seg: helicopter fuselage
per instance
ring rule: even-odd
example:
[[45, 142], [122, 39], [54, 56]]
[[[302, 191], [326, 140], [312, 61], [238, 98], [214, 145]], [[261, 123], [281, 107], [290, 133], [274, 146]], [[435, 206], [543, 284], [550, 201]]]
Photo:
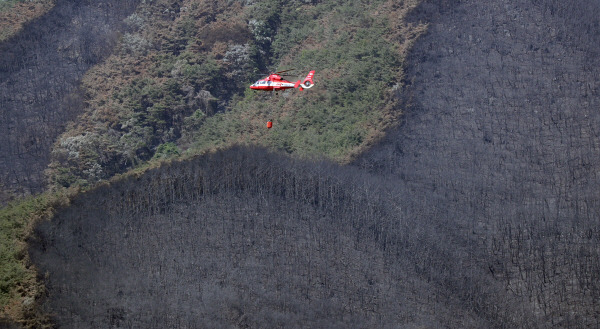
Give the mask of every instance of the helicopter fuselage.
[[256, 90], [271, 91], [275, 91], [287, 89], [300, 87], [300, 90], [311, 88], [313, 85], [313, 81], [312, 79], [315, 71], [310, 71], [306, 78], [303, 81], [299, 80], [295, 83], [288, 81], [284, 79], [277, 73], [271, 74], [265, 78], [257, 81], [254, 84], [250, 85], [250, 89]]
[[259, 80], [250, 86], [251, 89], [258, 90], [263, 90], [267, 91], [287, 89], [291, 88], [295, 88], [295, 84], [282, 78], [277, 75], [271, 75], [264, 79]]

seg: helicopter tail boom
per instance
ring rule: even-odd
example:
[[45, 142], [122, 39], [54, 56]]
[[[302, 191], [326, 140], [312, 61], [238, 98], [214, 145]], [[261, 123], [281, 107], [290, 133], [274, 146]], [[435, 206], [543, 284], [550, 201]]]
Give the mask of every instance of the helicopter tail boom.
[[299, 80], [296, 82], [294, 88], [296, 88], [300, 87], [300, 90], [307, 89], [311, 88], [314, 84], [313, 82], [313, 78], [315, 71], [313, 70], [314, 71], [310, 71], [308, 75], [306, 77], [302, 82]]

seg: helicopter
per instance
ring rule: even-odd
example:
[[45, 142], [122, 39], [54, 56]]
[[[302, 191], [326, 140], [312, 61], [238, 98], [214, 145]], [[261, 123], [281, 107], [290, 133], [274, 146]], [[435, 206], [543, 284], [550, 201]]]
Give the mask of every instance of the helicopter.
[[[293, 69], [271, 73], [266, 77], [255, 82], [254, 84], [250, 85], [250, 89], [256, 90], [271, 91], [275, 91], [276, 95], [279, 90], [283, 90], [293, 88], [300, 88], [301, 92], [304, 89], [308, 89], [314, 86], [313, 77], [315, 72], [314, 70], [310, 71], [303, 81], [298, 80], [294, 83], [286, 80], [281, 76], [286, 76], [282, 73], [293, 71]], [[273, 125], [273, 120], [267, 120], [267, 128], [271, 129]]]
[[271, 91], [276, 91], [293, 88], [300, 88], [301, 92], [304, 89], [308, 89], [314, 86], [313, 78], [315, 71], [311, 70], [303, 81], [299, 80], [294, 83], [286, 80], [282, 78], [282, 73], [288, 72], [294, 69], [290, 69], [269, 74], [268, 76], [255, 82], [254, 84], [250, 85], [250, 89], [256, 90]]

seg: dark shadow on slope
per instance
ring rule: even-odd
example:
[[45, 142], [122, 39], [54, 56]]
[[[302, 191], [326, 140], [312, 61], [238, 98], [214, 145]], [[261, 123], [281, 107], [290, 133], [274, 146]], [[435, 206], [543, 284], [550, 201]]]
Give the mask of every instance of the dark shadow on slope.
[[[77, 116], [82, 108], [82, 98], [76, 90], [79, 80], [88, 69], [110, 53], [116, 41], [124, 19], [134, 10], [138, 0], [71, 1], [59, 0], [53, 9], [45, 15], [31, 22], [16, 36], [0, 44], [0, 136], [3, 141], [0, 145], [0, 189], [23, 194], [41, 191], [44, 185], [43, 172], [47, 165], [52, 144], [68, 122]], [[0, 193], [0, 204], [4, 197]]]

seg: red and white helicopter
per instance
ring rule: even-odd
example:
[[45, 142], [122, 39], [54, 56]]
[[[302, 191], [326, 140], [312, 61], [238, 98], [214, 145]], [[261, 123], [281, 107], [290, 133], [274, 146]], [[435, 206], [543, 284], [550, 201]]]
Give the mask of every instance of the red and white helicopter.
[[306, 77], [303, 81], [299, 80], [294, 83], [286, 80], [282, 78], [282, 73], [287, 72], [293, 70], [286, 70], [273, 73], [266, 77], [257, 81], [249, 87], [254, 90], [275, 91], [283, 90], [293, 88], [300, 88], [301, 92], [304, 89], [308, 89], [314, 86], [313, 78], [315, 71], [310, 71]]
[[[254, 90], [273, 91], [278, 92], [279, 90], [283, 90], [293, 88], [300, 88], [301, 92], [304, 89], [308, 89], [314, 86], [313, 78], [315, 71], [311, 70], [303, 81], [299, 80], [294, 83], [283, 79], [283, 73], [288, 72], [293, 70], [285, 70], [269, 74], [267, 77], [266, 77], [257, 81], [249, 87]], [[267, 128], [270, 129], [272, 128], [273, 124], [272, 120], [267, 120]]]

